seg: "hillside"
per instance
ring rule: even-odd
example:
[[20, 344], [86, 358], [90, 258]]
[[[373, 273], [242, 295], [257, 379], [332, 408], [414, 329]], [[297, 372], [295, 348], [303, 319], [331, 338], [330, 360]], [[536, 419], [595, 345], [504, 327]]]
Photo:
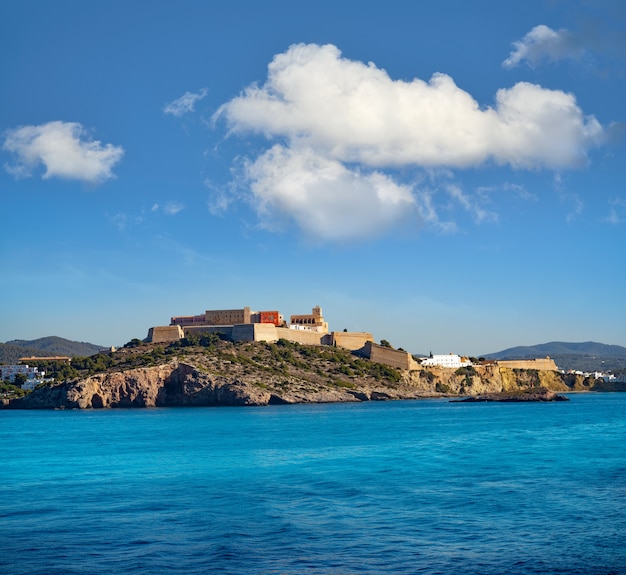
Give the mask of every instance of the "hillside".
[[561, 369], [568, 370], [578, 370], [586, 372], [601, 371], [613, 371], [626, 368], [626, 347], [615, 345], [610, 345], [594, 342], [571, 343], [565, 342], [551, 342], [530, 346], [520, 346], [509, 348], [499, 352], [483, 355], [488, 359], [523, 359], [550, 356]]
[[5, 363], [15, 363], [20, 357], [29, 356], [53, 356], [58, 355], [63, 356], [78, 357], [89, 356], [95, 354], [104, 349], [102, 346], [84, 342], [79, 342], [70, 340], [55, 336], [50, 336], [32, 340], [13, 340], [0, 344], [0, 362]]
[[39, 388], [25, 397], [6, 402], [9, 408], [74, 408], [243, 405], [340, 402], [461, 396], [510, 392], [539, 387], [559, 391], [599, 389], [598, 382], [572, 376], [568, 379], [557, 372], [501, 368], [490, 364], [457, 370], [437, 368], [402, 371], [361, 358], [344, 349], [327, 346], [308, 346], [281, 340], [275, 343], [234, 343], [220, 340], [217, 336], [203, 336], [192, 340], [186, 339], [166, 345], [138, 343], [114, 352], [106, 352], [73, 361], [71, 365], [40, 365], [59, 382]]

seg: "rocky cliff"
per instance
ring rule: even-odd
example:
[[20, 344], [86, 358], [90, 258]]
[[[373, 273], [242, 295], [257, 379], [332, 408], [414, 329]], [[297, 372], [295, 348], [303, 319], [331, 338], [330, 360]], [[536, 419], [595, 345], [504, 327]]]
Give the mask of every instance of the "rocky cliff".
[[199, 371], [191, 365], [175, 362], [164, 365], [96, 375], [80, 380], [39, 388], [27, 396], [11, 401], [7, 407], [17, 409], [37, 409], [56, 408], [71, 409], [127, 407], [238, 405], [261, 405], [269, 403], [270, 394], [260, 388], [220, 377], [213, 377]]
[[40, 388], [25, 397], [13, 400], [6, 407], [13, 409], [74, 409], [138, 407], [193, 406], [237, 406], [300, 403], [349, 402], [375, 400], [406, 399], [493, 394], [540, 387], [556, 391], [570, 391], [582, 382], [573, 381], [569, 387], [558, 372], [540, 372], [533, 370], [514, 370], [481, 365], [471, 370], [454, 370], [439, 368], [403, 372], [399, 378], [377, 379], [366, 376], [349, 380], [335, 380], [322, 378], [315, 382], [292, 374], [287, 378], [265, 373], [260, 380], [258, 373], [244, 372], [231, 364], [231, 375], [212, 373], [205, 367], [174, 360], [168, 363], [155, 366], [103, 373], [77, 380]]
[[280, 340], [276, 343], [232, 343], [213, 336], [197, 342], [186, 340], [170, 344], [142, 344], [73, 361], [71, 366], [63, 366], [57, 377], [62, 383], [39, 388], [23, 398], [5, 400], [2, 407], [17, 409], [77, 409], [123, 407], [251, 405], [340, 402], [438, 397], [461, 397], [542, 388], [558, 392], [567, 391], [600, 390], [599, 382], [579, 376], [563, 375], [555, 371], [505, 368], [492, 364], [463, 368], [457, 370], [433, 367], [402, 371], [355, 355], [347, 350], [328, 346], [309, 346]]
[[402, 377], [407, 384], [418, 389], [424, 396], [435, 396], [440, 394], [455, 395], [474, 395], [514, 391], [527, 388], [540, 387], [555, 391], [573, 391], [578, 380], [572, 379], [569, 387], [565, 382], [563, 375], [555, 371], [543, 371], [527, 369], [516, 369], [504, 368], [493, 365], [479, 365], [474, 367], [457, 370], [435, 367], [405, 372]]

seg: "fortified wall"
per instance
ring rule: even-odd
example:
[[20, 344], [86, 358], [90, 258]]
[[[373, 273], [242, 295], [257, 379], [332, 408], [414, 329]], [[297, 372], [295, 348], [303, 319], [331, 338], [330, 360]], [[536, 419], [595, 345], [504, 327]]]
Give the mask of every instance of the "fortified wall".
[[[275, 342], [282, 339], [305, 345], [330, 345], [356, 352], [374, 362], [407, 371], [422, 369], [409, 352], [375, 344], [371, 333], [363, 332], [328, 332], [328, 323], [324, 320], [321, 307], [316, 305], [310, 314], [292, 315], [290, 319], [291, 328], [286, 327], [281, 314], [277, 311], [252, 312], [249, 307], [227, 310], [208, 310], [203, 314], [195, 316], [183, 316], [171, 317], [171, 325], [151, 327], [146, 341], [160, 343], [176, 341], [190, 334], [217, 333], [234, 342]], [[551, 357], [540, 359], [508, 360], [494, 362], [501, 368], [546, 371], [559, 371]]]
[[[353, 351], [363, 349], [367, 342], [373, 341], [372, 334], [365, 332], [338, 332], [324, 333], [315, 331], [294, 329], [279, 327], [269, 323], [251, 323], [245, 324], [210, 326], [186, 326], [182, 328], [178, 326], [168, 326], [151, 328], [148, 334], [148, 341], [159, 342], [174, 341], [180, 339], [188, 334], [220, 333], [226, 338], [236, 342], [247, 342], [260, 341], [273, 342], [283, 339], [305, 345], [328, 345], [340, 347]], [[173, 329], [179, 328], [180, 332]]]
[[421, 369], [419, 365], [408, 352], [387, 347], [376, 344], [369, 340], [365, 345], [364, 353], [371, 361], [404, 370], [414, 370]]
[[499, 360], [495, 363], [500, 367], [514, 369], [524, 369], [548, 371], [558, 371], [558, 368], [555, 363], [551, 358], [548, 357], [544, 358], [531, 359], [519, 360]]
[[353, 351], [364, 349], [368, 342], [373, 343], [373, 337], [371, 333], [365, 332], [331, 332], [329, 345], [331, 345]]
[[148, 332], [147, 341], [155, 343], [164, 343], [178, 340], [184, 337], [183, 329], [178, 325], [171, 325], [169, 326], [159, 326], [151, 327]]
[[292, 329], [288, 328], [281, 327], [275, 328], [276, 334], [276, 340], [283, 339], [305, 345], [328, 345], [330, 336], [328, 333], [316, 331]]

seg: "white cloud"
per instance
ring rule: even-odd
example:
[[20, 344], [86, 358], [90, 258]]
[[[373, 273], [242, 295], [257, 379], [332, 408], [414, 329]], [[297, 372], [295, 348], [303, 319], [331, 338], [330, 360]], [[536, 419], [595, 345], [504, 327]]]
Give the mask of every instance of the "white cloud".
[[[406, 213], [406, 206], [421, 204], [414, 189], [395, 182], [388, 171], [396, 168], [449, 169], [483, 165], [491, 162], [519, 169], [559, 169], [585, 166], [589, 149], [604, 142], [605, 130], [593, 116], [584, 116], [573, 95], [523, 82], [497, 92], [494, 106], [482, 108], [470, 94], [458, 87], [448, 75], [437, 73], [428, 82], [417, 78], [409, 82], [391, 79], [385, 71], [373, 65], [345, 59], [336, 47], [298, 44], [275, 56], [269, 65], [267, 80], [263, 86], [251, 85], [240, 95], [220, 107], [213, 120], [224, 119], [231, 134], [253, 133], [284, 141], [247, 165], [248, 180], [261, 212], [267, 216], [274, 209], [292, 216], [306, 232], [332, 239], [364, 236], [366, 227], [383, 231]], [[391, 191], [396, 202], [384, 200], [383, 190]], [[474, 213], [477, 218], [490, 219], [489, 214]], [[336, 225], [347, 226], [342, 230], [333, 230]]]
[[487, 209], [482, 204], [488, 201], [486, 194], [479, 192], [475, 198], [466, 193], [456, 184], [448, 184], [445, 188], [449, 196], [466, 211], [474, 216], [474, 221], [478, 224], [486, 221], [490, 221], [494, 222], [498, 220], [498, 215], [494, 212]]
[[251, 188], [260, 212], [271, 219], [272, 214], [290, 216], [307, 235], [333, 240], [351, 240], [371, 237], [397, 223], [413, 210], [415, 202], [409, 187], [396, 184], [391, 178], [379, 172], [373, 171], [350, 170], [340, 162], [318, 154], [309, 147], [287, 148], [276, 144], [246, 169]]
[[127, 227], [129, 218], [127, 214], [123, 213], [117, 213], [109, 217], [107, 213], [110, 223], [117, 228], [119, 232], [124, 232]]
[[153, 204], [150, 210], [152, 213], [156, 213], [160, 211], [165, 215], [176, 215], [185, 208], [184, 204], [176, 201], [170, 201], [161, 206], [158, 202]]
[[210, 213], [214, 216], [223, 216], [232, 203], [242, 199], [237, 184], [232, 182], [226, 186], [220, 186], [216, 184], [211, 180], [207, 178], [204, 182], [204, 184], [210, 191], [210, 195], [207, 201], [207, 207]]
[[167, 203], [162, 207], [164, 215], [175, 215], [184, 209], [184, 205], [178, 202], [172, 201]]
[[80, 180], [93, 183], [99, 182], [113, 177], [112, 168], [122, 158], [124, 151], [122, 147], [91, 140], [87, 138], [88, 134], [81, 124], [68, 122], [55, 121], [36, 126], [24, 126], [7, 131], [3, 149], [14, 154], [15, 160], [14, 165], [4, 165], [8, 172], [17, 177], [29, 177], [40, 164], [45, 167], [44, 179], [55, 177]]
[[456, 167], [474, 166], [492, 160], [518, 167], [539, 167], [560, 168], [578, 166], [586, 157], [587, 150], [602, 141], [604, 130], [595, 118], [584, 116], [573, 95], [527, 83], [520, 83], [511, 88], [497, 91], [495, 108], [482, 109], [470, 94], [461, 89], [446, 74], [435, 74], [428, 83], [418, 79], [408, 82], [391, 79], [386, 72], [373, 66], [341, 58], [335, 46], [297, 45], [276, 56], [269, 66], [268, 80], [263, 87], [251, 86], [241, 95], [222, 106], [215, 116], [225, 118], [233, 132], [254, 132], [304, 143], [342, 162], [357, 162], [373, 167], [389, 167], [406, 165]]
[[163, 111], [166, 114], [174, 115], [176, 117], [180, 117], [187, 113], [195, 111], [195, 104], [206, 96], [208, 91], [205, 87], [196, 93], [187, 92], [179, 98], [170, 102], [164, 106]]
[[609, 215], [603, 220], [610, 224], [616, 225], [620, 224], [624, 222], [626, 217], [626, 199], [620, 198], [614, 198], [609, 201]]
[[505, 183], [503, 186], [503, 190], [507, 192], [511, 192], [521, 199], [527, 201], [531, 201], [535, 202], [538, 200], [537, 195], [529, 191], [522, 185], [517, 184]]
[[441, 220], [437, 209], [435, 205], [433, 192], [427, 189], [425, 190], [420, 190], [420, 194], [416, 194], [416, 205], [420, 217], [432, 227], [441, 233], [446, 234], [452, 234], [458, 232], [458, 227], [456, 223], [452, 221]]
[[526, 61], [531, 67], [545, 59], [555, 61], [566, 59], [579, 59], [584, 56], [586, 52], [578, 43], [574, 34], [564, 29], [556, 31], [544, 25], [538, 25], [525, 35], [523, 39], [513, 43], [515, 49], [503, 63], [504, 68], [512, 68], [518, 66], [522, 61]]

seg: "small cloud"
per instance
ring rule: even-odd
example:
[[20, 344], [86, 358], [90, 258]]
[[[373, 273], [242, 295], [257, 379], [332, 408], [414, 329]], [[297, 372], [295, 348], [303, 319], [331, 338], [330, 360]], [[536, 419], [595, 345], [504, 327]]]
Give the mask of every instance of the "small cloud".
[[43, 165], [45, 169], [42, 179], [55, 177], [79, 180], [91, 183], [98, 183], [114, 177], [111, 169], [122, 158], [124, 151], [122, 147], [105, 144], [89, 139], [86, 129], [79, 123], [54, 121], [46, 124], [34, 126], [23, 126], [6, 132], [3, 149], [15, 155], [15, 162], [11, 165], [5, 165], [6, 170], [16, 178], [29, 177], [38, 166]]
[[536, 65], [543, 60], [557, 61], [567, 59], [579, 60], [587, 53], [579, 44], [574, 34], [564, 29], [556, 31], [545, 25], [538, 25], [525, 35], [523, 39], [513, 43], [515, 48], [502, 65], [506, 68], [513, 68], [525, 61], [532, 67]]
[[416, 208], [420, 217], [425, 223], [444, 235], [451, 235], [458, 232], [458, 227], [456, 223], [452, 221], [441, 220], [437, 208], [433, 199], [433, 194], [431, 190], [420, 190], [415, 193], [416, 204]]
[[109, 217], [110, 222], [121, 232], [125, 231], [127, 227], [128, 223], [128, 218], [127, 214], [123, 213], [118, 213]]
[[567, 195], [564, 199], [566, 200], [569, 206], [569, 211], [566, 216], [566, 221], [570, 223], [578, 219], [582, 214], [584, 210], [585, 205], [583, 200], [577, 194], [573, 193]]
[[162, 205], [156, 202], [152, 206], [150, 209], [150, 212], [155, 213], [161, 212], [165, 215], [171, 216], [177, 214], [185, 208], [184, 204], [176, 201], [169, 201]]
[[476, 198], [472, 197], [464, 192], [457, 184], [448, 184], [445, 189], [449, 196], [461, 206], [464, 210], [473, 215], [475, 223], [479, 224], [485, 222], [494, 222], [498, 220], [498, 215], [494, 212], [485, 209], [481, 204], [489, 201], [487, 194], [479, 192], [476, 194]]
[[219, 217], [224, 215], [232, 203], [241, 199], [240, 195], [238, 192], [238, 187], [235, 183], [230, 183], [225, 186], [218, 186], [208, 178], [204, 180], [204, 185], [210, 190], [210, 195], [207, 201], [207, 207], [211, 215]]
[[186, 92], [183, 96], [165, 105], [163, 109], [163, 113], [172, 115], [176, 117], [180, 117], [187, 113], [195, 111], [195, 104], [206, 96], [208, 91], [205, 87], [196, 93]]
[[579, 218], [583, 213], [585, 205], [584, 202], [578, 194], [568, 191], [564, 184], [561, 174], [557, 172], [554, 174], [553, 181], [553, 188], [557, 193], [561, 201], [567, 205], [568, 210], [566, 216], [566, 221], [569, 223], [573, 222]]
[[536, 202], [538, 198], [536, 195], [526, 189], [525, 186], [517, 184], [506, 183], [503, 185], [503, 189], [508, 192], [511, 192], [523, 200]]
[[143, 213], [136, 215], [129, 214], [124, 212], [119, 212], [112, 215], [105, 211], [105, 216], [108, 220], [110, 224], [114, 226], [121, 233], [122, 233], [140, 226], [145, 223], [145, 217]]
[[603, 220], [606, 222], [613, 225], [618, 225], [624, 223], [626, 220], [626, 199], [622, 198], [616, 198], [609, 201], [609, 215]]
[[173, 201], [165, 204], [162, 209], [165, 215], [175, 215], [184, 209], [184, 205], [178, 202], [173, 202]]

